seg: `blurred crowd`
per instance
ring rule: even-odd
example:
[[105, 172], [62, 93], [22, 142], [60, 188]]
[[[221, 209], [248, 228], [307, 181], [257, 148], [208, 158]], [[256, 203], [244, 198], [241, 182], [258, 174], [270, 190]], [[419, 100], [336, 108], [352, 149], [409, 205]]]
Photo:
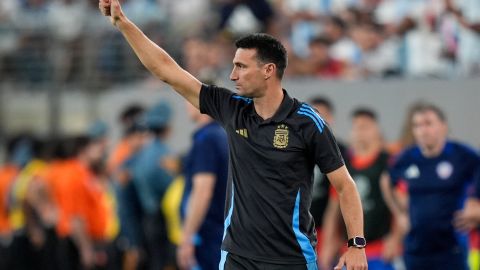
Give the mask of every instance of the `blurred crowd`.
[[[24, 134], [12, 137], [7, 142], [7, 153], [5, 161], [0, 167], [0, 265], [6, 269], [178, 269], [179, 265], [186, 264], [176, 252], [182, 244], [184, 215], [181, 206], [188, 197], [186, 175], [187, 166], [192, 160], [185, 161], [185, 156], [173, 155], [165, 141], [170, 135], [172, 112], [169, 104], [163, 101], [149, 108], [134, 104], [125, 108], [117, 119], [124, 133], [118, 142], [111, 141], [107, 126], [100, 121], [94, 122], [82, 135], [57, 138], [46, 138]], [[423, 133], [414, 134], [413, 114], [434, 109], [430, 105], [414, 104], [406, 115], [402, 133], [396, 142], [385, 142], [377, 115], [370, 107], [356, 108], [351, 115], [351, 130], [347, 141], [338, 144], [359, 191], [365, 212], [365, 231], [368, 243], [367, 256], [372, 269], [403, 269], [403, 238], [410, 223], [390, 211], [382, 182], [384, 175], [392, 166], [392, 159], [414, 144], [442, 145], [447, 139], [446, 119], [430, 115], [438, 124], [425, 124]], [[317, 248], [320, 269], [329, 269], [344, 249], [343, 229], [340, 225], [340, 215], [337, 196], [324, 176], [317, 170], [315, 174], [311, 213], [316, 223], [318, 242]], [[480, 235], [476, 229], [480, 222], [480, 205], [474, 205], [475, 211], [462, 218], [462, 212], [456, 213], [456, 222], [464, 222], [459, 229], [471, 233], [470, 240], [471, 264], [480, 267]], [[326, 97], [314, 97], [309, 102], [335, 130], [334, 106]], [[464, 170], [469, 177], [458, 179], [463, 187], [473, 184], [468, 182], [475, 170], [480, 171], [480, 159], [474, 153], [472, 167], [458, 167], [459, 171]], [[400, 184], [394, 189], [404, 205], [407, 192], [405, 185]], [[224, 199], [212, 201], [208, 207], [218, 212], [224, 209]], [[201, 229], [210, 234], [215, 233], [221, 241], [222, 231], [210, 225]], [[213, 149], [197, 152], [206, 159]], [[462, 164], [469, 164], [471, 158], [463, 157]], [[451, 224], [449, 220], [431, 224]], [[387, 268], [373, 268], [380, 264]], [[449, 159], [450, 151], [443, 158]], [[430, 240], [421, 243], [431, 245]], [[208, 251], [210, 257], [216, 252]], [[224, 186], [227, 177], [222, 177]], [[445, 210], [433, 205], [439, 211]]]
[[[155, 42], [165, 48], [194, 75], [211, 78], [220, 76], [229, 70], [232, 51], [231, 41], [247, 33], [257, 31], [269, 32], [279, 38], [288, 47], [290, 63], [287, 73], [290, 77], [316, 77], [322, 79], [345, 80], [396, 77], [422, 78], [427, 77], [460, 78], [480, 75], [480, 2], [473, 0], [281, 0], [122, 0], [126, 14]], [[120, 36], [98, 12], [98, 0], [3, 0], [0, 5], [0, 78], [11, 81], [36, 83], [47, 82], [94, 84], [92, 87], [144, 78], [146, 73]]]
[[118, 119], [125, 135], [117, 145], [110, 146], [107, 126], [101, 121], [94, 122], [84, 134], [72, 137], [54, 138], [45, 138], [24, 134], [12, 137], [7, 143], [7, 158], [0, 170], [0, 240], [0, 265], [6, 269], [171, 269], [175, 264], [175, 255], [173, 245], [179, 241], [180, 218], [178, 210], [183, 191], [175, 178], [180, 172], [179, 159], [173, 157], [164, 141], [169, 136], [171, 109], [169, 103], [161, 102], [144, 113], [143, 106], [133, 105], [125, 109]]

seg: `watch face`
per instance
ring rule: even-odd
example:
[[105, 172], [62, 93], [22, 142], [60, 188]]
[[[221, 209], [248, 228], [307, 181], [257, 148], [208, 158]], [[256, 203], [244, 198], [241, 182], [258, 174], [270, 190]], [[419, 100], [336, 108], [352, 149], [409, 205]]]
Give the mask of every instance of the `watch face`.
[[365, 246], [366, 244], [366, 240], [363, 238], [359, 237], [355, 237], [354, 240], [354, 244], [357, 246]]

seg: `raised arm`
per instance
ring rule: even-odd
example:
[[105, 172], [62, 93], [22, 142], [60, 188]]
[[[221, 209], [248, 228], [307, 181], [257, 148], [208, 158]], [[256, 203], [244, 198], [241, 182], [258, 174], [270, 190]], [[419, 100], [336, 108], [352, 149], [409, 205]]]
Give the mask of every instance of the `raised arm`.
[[181, 95], [197, 108], [199, 108], [199, 95], [201, 87], [201, 82], [192, 75], [183, 69], [173, 60], [169, 54], [145, 36], [143, 32], [133, 23], [126, 17], [122, 10], [118, 0], [99, 0], [99, 6], [100, 10], [104, 16], [110, 16], [111, 23], [118, 28], [134, 51], [144, 66], [153, 74], [158, 78], [168, 84]]

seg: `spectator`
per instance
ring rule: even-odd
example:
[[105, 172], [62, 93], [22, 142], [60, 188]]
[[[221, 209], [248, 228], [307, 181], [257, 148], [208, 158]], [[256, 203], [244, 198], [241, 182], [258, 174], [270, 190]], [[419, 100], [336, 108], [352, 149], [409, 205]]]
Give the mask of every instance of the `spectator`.
[[39, 82], [44, 82], [50, 78], [51, 63], [48, 56], [49, 40], [49, 27], [48, 20], [45, 20], [48, 14], [49, 6], [47, 0], [27, 0], [22, 3], [14, 19], [14, 24], [16, 29], [20, 31], [19, 43], [19, 47], [15, 55], [15, 60], [16, 70], [19, 76], [18, 80], [25, 80], [32, 83]]
[[480, 3], [477, 1], [467, 1], [469, 0], [460, 1], [458, 7], [453, 4], [451, 0], [445, 0], [446, 8], [447, 11], [453, 13], [460, 26], [458, 55], [458, 59], [461, 69], [462, 74], [465, 76], [480, 74], [480, 53], [478, 49], [480, 42]]
[[332, 42], [330, 49], [330, 54], [332, 58], [341, 61], [345, 64], [347, 68], [358, 65], [360, 60], [360, 52], [358, 47], [351, 39], [348, 35], [348, 27], [344, 21], [339, 17], [333, 16], [325, 19], [324, 30], [323, 29], [324, 36]]
[[13, 61], [9, 55], [13, 53], [17, 45], [18, 41], [18, 32], [14, 30], [13, 19], [17, 11], [18, 6], [17, 1], [13, 0], [5, 0], [0, 3], [0, 36], [2, 36], [0, 43], [0, 78], [6, 79], [10, 76], [6, 76], [11, 73], [13, 67], [11, 66]]
[[[84, 33], [86, 21], [87, 1], [60, 0], [56, 0], [51, 3], [47, 16], [50, 30], [49, 36], [52, 37], [52, 44], [55, 49], [52, 50], [55, 68], [56, 79], [63, 82], [81, 74], [81, 70], [83, 58], [83, 43], [82, 34]], [[77, 77], [76, 79], [81, 79]]]
[[363, 23], [352, 28], [352, 38], [359, 47], [361, 51], [360, 56], [360, 77], [384, 77], [398, 73], [397, 56], [397, 50], [398, 52], [397, 44], [390, 40], [385, 40], [383, 33], [383, 29], [380, 25], [369, 23]]
[[249, 10], [255, 17], [261, 25], [260, 29], [257, 31], [264, 32], [272, 32], [273, 24], [274, 13], [272, 7], [268, 1], [264, 0], [221, 0], [218, 4], [219, 13], [220, 17], [218, 29], [220, 31], [224, 30], [227, 24], [236, 10], [241, 6], [247, 7]]
[[331, 44], [330, 40], [322, 37], [317, 37], [310, 42], [310, 53], [309, 60], [312, 62], [314, 70], [313, 71], [313, 75], [323, 79], [340, 79], [344, 76], [346, 68], [344, 63], [338, 60], [331, 57], [329, 51], [330, 53]]
[[341, 62], [337, 60], [330, 57], [329, 53], [331, 42], [327, 39], [323, 37], [317, 37], [310, 41], [309, 50], [310, 48], [309, 57], [306, 59], [292, 58], [291, 68], [294, 70], [295, 74], [302, 75], [308, 75], [317, 77], [323, 79], [341, 79], [346, 72], [345, 65]]
[[283, 12], [289, 19], [291, 25], [291, 29], [289, 35], [293, 53], [300, 58], [307, 58], [309, 53], [309, 41], [321, 33], [322, 27], [319, 19], [326, 14], [326, 7], [322, 6], [320, 1], [314, 1], [306, 0], [304, 1], [286, 1], [283, 7]]
[[443, 52], [443, 45], [440, 35], [438, 31], [443, 10], [443, 3], [439, 1], [428, 0], [411, 3], [406, 6], [403, 0], [386, 1], [387, 7], [380, 8], [377, 15], [380, 22], [389, 24], [389, 31], [405, 38], [404, 51], [401, 57], [405, 73], [410, 76], [416, 77], [439, 76], [445, 75], [447, 64], [446, 60], [442, 58]]

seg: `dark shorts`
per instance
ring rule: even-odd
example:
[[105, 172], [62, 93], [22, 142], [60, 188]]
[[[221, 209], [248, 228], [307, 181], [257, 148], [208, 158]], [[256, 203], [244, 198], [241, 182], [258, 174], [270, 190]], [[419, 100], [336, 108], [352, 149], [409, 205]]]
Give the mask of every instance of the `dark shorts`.
[[317, 270], [317, 266], [316, 262], [308, 264], [276, 264], [254, 260], [229, 253], [222, 251], [222, 256], [219, 269], [222, 270]]

